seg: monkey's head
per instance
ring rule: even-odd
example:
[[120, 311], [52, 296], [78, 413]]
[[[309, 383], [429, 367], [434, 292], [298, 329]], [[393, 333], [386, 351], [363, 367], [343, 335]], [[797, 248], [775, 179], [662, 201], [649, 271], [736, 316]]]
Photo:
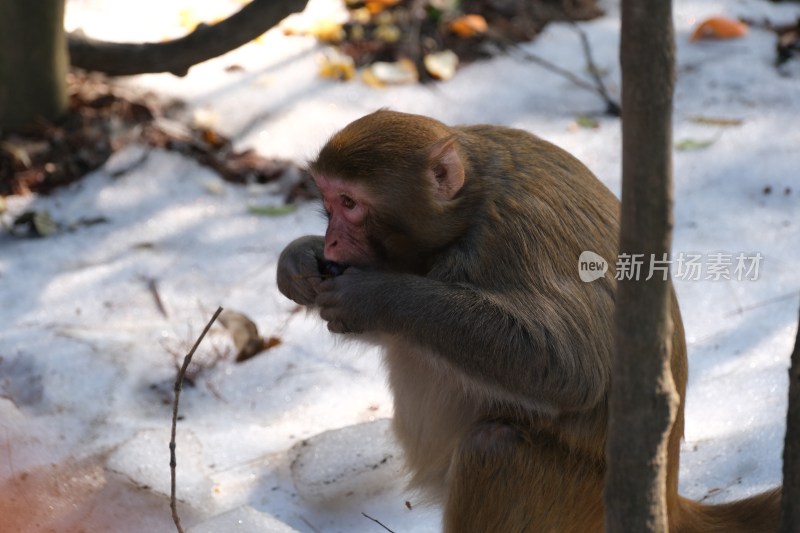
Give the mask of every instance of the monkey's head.
[[465, 160], [459, 152], [456, 134], [444, 124], [430, 118], [384, 110], [380, 110], [353, 122], [337, 133], [327, 142], [309, 168], [322, 197], [328, 220], [324, 251], [325, 259], [347, 265], [368, 266], [405, 270], [422, 269], [432, 254], [451, 243], [464, 229], [467, 217], [458, 210], [459, 196], [466, 179]]

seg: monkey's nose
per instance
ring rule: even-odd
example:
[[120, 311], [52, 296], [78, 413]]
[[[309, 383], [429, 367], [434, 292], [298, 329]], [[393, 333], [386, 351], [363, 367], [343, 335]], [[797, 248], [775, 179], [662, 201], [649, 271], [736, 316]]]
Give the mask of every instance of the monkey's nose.
[[330, 260], [333, 261], [337, 260], [338, 244], [338, 240], [333, 240], [332, 242], [326, 243], [324, 247], [323, 254], [326, 260]]

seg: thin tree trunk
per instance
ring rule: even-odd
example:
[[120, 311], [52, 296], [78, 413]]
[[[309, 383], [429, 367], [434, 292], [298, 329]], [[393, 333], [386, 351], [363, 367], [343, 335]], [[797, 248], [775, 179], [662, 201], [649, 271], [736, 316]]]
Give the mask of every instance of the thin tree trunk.
[[[608, 446], [608, 468], [605, 487], [606, 529], [607, 533], [668, 532], [667, 507], [665, 502], [667, 441], [680, 402], [670, 372], [672, 322], [670, 318], [670, 281], [657, 274], [645, 282], [646, 274], [639, 279], [622, 279], [618, 282], [616, 320], [616, 355], [613, 365]], [[620, 254], [641, 254], [646, 266], [653, 259], [661, 261], [670, 250], [672, 223], [671, 113], [674, 82], [674, 38], [670, 1], [623, 0], [620, 52], [622, 71], [622, 116], [623, 174]]]
[[789, 400], [783, 460], [782, 524], [780, 532], [785, 533], [795, 533], [800, 531], [800, 323], [799, 325], [794, 347], [791, 358], [791, 367], [789, 371]]
[[64, 12], [64, 0], [0, 0], [0, 130], [12, 130], [26, 127], [39, 118], [51, 120], [64, 113], [67, 107], [66, 75], [69, 61], [63, 24]]

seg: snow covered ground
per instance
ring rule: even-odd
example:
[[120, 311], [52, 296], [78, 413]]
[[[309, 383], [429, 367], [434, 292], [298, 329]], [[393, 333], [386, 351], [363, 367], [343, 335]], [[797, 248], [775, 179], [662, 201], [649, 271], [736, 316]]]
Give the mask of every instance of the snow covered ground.
[[[173, 532], [168, 506], [170, 406], [175, 367], [218, 305], [253, 317], [263, 335], [278, 335], [284, 343], [240, 365], [218, 356], [231, 349], [227, 335], [217, 326], [195, 356], [196, 386], [184, 388], [178, 432], [178, 491], [182, 521], [195, 532], [280, 531], [278, 521], [302, 532], [383, 532], [371, 516], [397, 532], [438, 531], [439, 512], [403, 490], [396, 450], [384, 430], [393, 409], [377, 351], [334, 340], [317, 318], [300, 312], [275, 289], [275, 264], [281, 248], [298, 235], [322, 232], [324, 222], [313, 204], [281, 217], [255, 216], [247, 206], [281, 203], [270, 187], [237, 187], [224, 183], [210, 171], [175, 154], [153, 151], [142, 164], [116, 178], [111, 175], [139, 157], [143, 148], [131, 147], [82, 182], [46, 198], [8, 198], [8, 218], [27, 209], [45, 209], [65, 227], [83, 218], [106, 217], [109, 223], [66, 229], [44, 240], [0, 236], [0, 531]], [[707, 267], [715, 254], [761, 254], [758, 280], [675, 280], [688, 337], [690, 364], [686, 436], [681, 465], [681, 488], [684, 495], [718, 501], [745, 496], [779, 484], [789, 356], [796, 329], [800, 286], [800, 59], [781, 72], [773, 66], [775, 35], [757, 28], [738, 41], [690, 43], [688, 38], [697, 21], [716, 14], [791, 23], [800, 15], [800, 5], [756, 0], [678, 0], [675, 5], [679, 75], [675, 104], [675, 141], [713, 142], [703, 149], [675, 151], [676, 213], [674, 253], [700, 254]], [[430, 115], [450, 123], [490, 122], [528, 129], [576, 154], [614, 191], [620, 188], [620, 136], [618, 120], [600, 117], [596, 130], [574, 127], [576, 116], [602, 111], [599, 99], [533, 64], [506, 57], [467, 66], [449, 83], [375, 90], [356, 82], [342, 84], [317, 78], [318, 47], [310, 38], [285, 36], [277, 29], [258, 42], [196, 67], [183, 79], [162, 75], [132, 77], [128, 83], [183, 98], [243, 147], [254, 147], [266, 155], [305, 161], [335, 129], [380, 106]], [[138, 40], [180, 35], [179, 11], [187, 7], [203, 19], [237, 8], [237, 2], [69, 0], [67, 25], [101, 38]], [[617, 7], [610, 3], [605, 17], [583, 24], [612, 92], [619, 88]], [[528, 49], [578, 74], [585, 69], [579, 41], [570, 25], [552, 24]], [[697, 123], [696, 116], [743, 120], [739, 127]], [[147, 281], [155, 280], [168, 318], [158, 311]], [[328, 0], [314, 0], [309, 15], [335, 11]], [[244, 71], [224, 71], [231, 64], [243, 65]], [[343, 432], [314, 437], [341, 427]]]

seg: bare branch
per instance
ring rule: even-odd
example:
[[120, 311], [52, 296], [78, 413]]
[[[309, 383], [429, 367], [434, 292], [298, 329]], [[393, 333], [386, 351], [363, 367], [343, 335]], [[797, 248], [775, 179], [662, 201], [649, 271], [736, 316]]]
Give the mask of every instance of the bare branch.
[[591, 45], [587, 35], [583, 29], [577, 24], [573, 22], [572, 26], [578, 33], [580, 37], [587, 65], [588, 70], [595, 83], [596, 89], [599, 95], [603, 98], [606, 103], [606, 114], [613, 116], [619, 116], [621, 112], [620, 106], [609, 94], [601, 78], [599, 68], [594, 61]]
[[170, 454], [171, 489], [170, 504], [173, 520], [179, 533], [184, 533], [177, 510], [176, 485], [176, 438], [178, 414], [179, 400], [182, 387], [183, 379], [193, 356], [203, 339], [222, 311], [223, 307], [218, 307], [191, 349], [185, 357], [182, 366], [177, 374], [174, 386], [174, 395], [173, 410], [171, 432], [171, 439], [169, 444]]
[[[576, 86], [599, 96], [606, 103], [606, 108], [605, 113], [610, 116], [620, 116], [621, 111], [620, 106], [608, 93], [602, 81], [597, 74], [593, 71], [593, 84], [570, 71], [561, 67], [542, 57], [531, 52], [525, 50], [518, 46], [514, 46], [511, 50], [520, 58], [527, 61], [535, 63], [549, 71], [566, 79]], [[581, 35], [585, 53], [590, 70], [596, 70], [587, 41], [583, 41], [585, 34], [579, 30]]]
[[211, 25], [200, 24], [194, 31], [183, 37], [169, 41], [144, 43], [120, 43], [101, 41], [73, 33], [68, 36], [69, 51], [72, 65], [83, 69], [103, 72], [112, 75], [127, 75], [166, 72], [179, 76], [185, 75], [191, 66], [226, 53], [260, 36], [289, 15], [303, 10], [308, 0], [254, 0], [239, 11], [221, 22]]
[[387, 531], [391, 533], [395, 533], [392, 530], [378, 520], [370, 516], [363, 512], [362, 511], [362, 515], [375, 523], [380, 526]]

